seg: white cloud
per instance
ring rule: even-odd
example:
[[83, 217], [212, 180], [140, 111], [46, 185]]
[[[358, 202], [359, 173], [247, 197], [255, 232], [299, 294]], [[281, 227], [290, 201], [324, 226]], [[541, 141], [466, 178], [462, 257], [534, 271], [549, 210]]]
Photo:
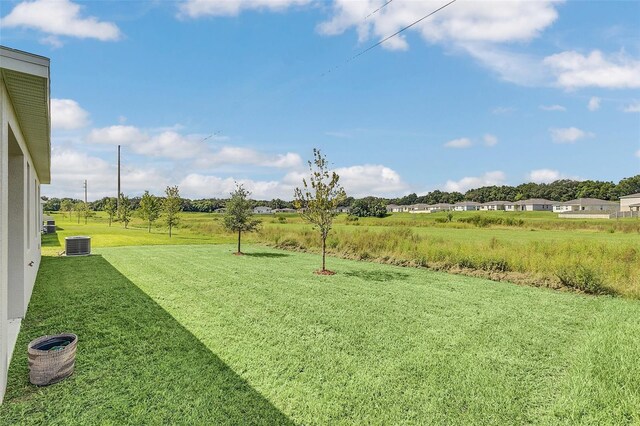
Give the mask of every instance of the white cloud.
[[[107, 196], [115, 196], [117, 191], [117, 172], [115, 164], [111, 164], [100, 158], [91, 156], [85, 153], [73, 150], [59, 150], [54, 148], [51, 161], [52, 171], [52, 185], [43, 185], [43, 194], [52, 197], [66, 197], [83, 198], [83, 183], [85, 179], [88, 181], [89, 195], [90, 200], [98, 199]], [[140, 195], [145, 189], [158, 194], [169, 184], [167, 174], [150, 167], [141, 168], [123, 165], [121, 175], [121, 183], [123, 192], [128, 195]]]
[[541, 110], [548, 111], [566, 111], [566, 109], [565, 107], [560, 105], [554, 104], [555, 105], [550, 105], [548, 106], [542, 105], [539, 107]]
[[[423, 21], [409, 30], [417, 33], [428, 43], [443, 45], [452, 51], [468, 54], [504, 79], [518, 84], [533, 85], [542, 83], [547, 76], [543, 66], [535, 58], [500, 48], [502, 44], [517, 42], [527, 42], [538, 36], [557, 19], [558, 14], [555, 8], [556, 1], [518, 1], [476, 1], [458, 2]], [[359, 43], [382, 39], [421, 18], [429, 11], [438, 8], [443, 3], [419, 1], [395, 2], [366, 19], [367, 14], [381, 5], [380, 1], [370, 0], [366, 1], [336, 0], [333, 4], [333, 13], [331, 17], [317, 26], [318, 32], [325, 35], [339, 35], [352, 28], [356, 30]], [[390, 50], [407, 50], [409, 46], [405, 37], [397, 36], [381, 45]]]
[[559, 171], [550, 169], [539, 169], [537, 170], [533, 170], [527, 175], [527, 179], [529, 182], [542, 183], [549, 183], [561, 179], [563, 175]]
[[[119, 28], [113, 23], [100, 21], [94, 17], [81, 17], [81, 6], [68, 0], [36, 0], [34, 1], [24, 1], [16, 5], [11, 12], [0, 20], [0, 24], [5, 28], [25, 27], [35, 29], [54, 36], [66, 36], [82, 38], [93, 38], [103, 41], [109, 41], [118, 40], [121, 36]], [[45, 43], [58, 47], [63, 43], [56, 37], [41, 39]]]
[[570, 127], [568, 128], [555, 128], [549, 129], [552, 139], [556, 143], [574, 143], [578, 140], [595, 136], [593, 133], [582, 130], [575, 127]]
[[525, 177], [528, 182], [541, 183], [550, 183], [559, 180], [564, 179], [579, 180], [583, 180], [577, 176], [570, 176], [560, 172], [561, 171], [550, 169], [538, 169], [530, 171]]
[[451, 140], [445, 143], [443, 146], [447, 148], [454, 148], [458, 149], [463, 148], [467, 148], [472, 146], [472, 141], [468, 138], [460, 138], [452, 140]]
[[271, 199], [276, 198], [291, 199], [293, 195], [293, 189], [288, 188], [278, 181], [257, 181], [249, 179], [235, 179], [231, 177], [224, 178], [216, 176], [197, 174], [193, 173], [186, 176], [182, 179], [178, 185], [182, 196], [190, 198], [208, 198], [212, 197], [221, 198], [228, 198], [230, 193], [235, 189], [236, 182], [245, 186], [245, 188], [251, 192], [250, 197], [254, 199]]
[[236, 16], [245, 11], [254, 10], [283, 11], [290, 7], [304, 5], [310, 3], [310, 0], [224, 0], [220, 1], [216, 0], [186, 0], [179, 5], [179, 17], [183, 17], [196, 18], [204, 16]]
[[150, 157], [158, 157], [176, 160], [195, 160], [194, 165], [199, 168], [207, 168], [235, 164], [246, 164], [264, 167], [285, 168], [296, 168], [302, 164], [302, 160], [298, 154], [289, 152], [284, 154], [267, 154], [249, 148], [230, 146], [223, 146], [219, 148], [213, 148], [210, 142], [226, 140], [226, 137], [216, 136], [209, 138], [205, 141], [202, 135], [184, 135], [172, 130], [161, 130], [158, 134], [128, 125], [115, 125], [104, 128], [93, 129], [86, 138], [88, 142], [98, 144], [107, 144], [128, 146], [134, 153]]
[[[292, 199], [294, 188], [302, 186], [302, 179], [308, 175], [298, 171], [293, 171], [288, 173], [279, 180], [266, 180], [238, 179], [231, 177], [223, 177], [194, 173], [190, 173], [181, 180], [179, 184], [183, 196], [196, 198], [205, 197], [228, 197], [230, 192], [234, 189], [236, 182], [243, 184], [251, 193], [251, 197], [255, 199], [270, 199], [275, 198]], [[408, 188], [396, 171], [381, 165], [359, 165], [334, 169], [340, 177], [340, 181], [349, 196], [361, 197], [368, 195], [395, 196], [405, 192]]]
[[388, 196], [393, 196], [398, 195], [406, 191], [408, 187], [397, 172], [390, 168], [382, 165], [355, 165], [357, 166], [344, 167], [335, 169], [335, 171], [340, 177], [340, 181], [349, 196], [360, 197], [369, 195]]
[[484, 175], [476, 177], [465, 177], [457, 181], [449, 180], [442, 187], [445, 191], [452, 192], [454, 191], [459, 192], [465, 192], [470, 189], [474, 188], [478, 188], [483, 186], [500, 185], [504, 184], [506, 177], [505, 173], [501, 171], [492, 171], [484, 174]]
[[623, 107], [623, 111], [629, 113], [636, 113], [640, 112], [640, 102], [636, 101], [636, 102], [628, 104], [627, 106]]
[[640, 88], [640, 60], [635, 60], [623, 54], [612, 55], [607, 57], [597, 49], [586, 55], [573, 51], [566, 51], [546, 57], [542, 62], [555, 73], [556, 84], [566, 89], [575, 89], [585, 87], [596, 87], [617, 89], [622, 88]]
[[66, 130], [72, 130], [82, 128], [89, 124], [89, 113], [81, 107], [76, 101], [69, 99], [55, 99], [55, 98], [51, 100], [51, 125], [53, 130], [59, 129]]
[[60, 38], [56, 36], [52, 35], [50, 35], [40, 39], [40, 43], [47, 45], [50, 45], [53, 49], [61, 48], [64, 44]]
[[[412, 29], [417, 32], [428, 42], [478, 42], [497, 43], [519, 41], [528, 41], [537, 36], [557, 18], [557, 13], [553, 5], [555, 1], [510, 1], [508, 2], [460, 2], [439, 12]], [[366, 1], [336, 0], [333, 5], [333, 16], [318, 26], [318, 32], [328, 35], [341, 34], [351, 28], [356, 28], [361, 42], [370, 38], [380, 39], [391, 34], [408, 25], [443, 4], [435, 2], [397, 2], [381, 10], [367, 19], [362, 19], [369, 13], [381, 5], [380, 1], [370, 0]], [[397, 46], [386, 45], [387, 48], [403, 48], [404, 44]]]
[[274, 155], [262, 153], [250, 148], [225, 146], [217, 150], [209, 152], [196, 161], [196, 165], [200, 168], [209, 168], [222, 165], [239, 164], [244, 164], [267, 167], [284, 168], [298, 168], [302, 163], [302, 159], [298, 154], [289, 152], [284, 154], [278, 154]]
[[601, 108], [600, 107], [601, 99], [597, 97], [591, 97], [588, 103], [587, 107], [589, 110], [590, 111], [596, 111]]
[[531, 55], [519, 53], [513, 51], [494, 44], [482, 43], [464, 43], [459, 46], [460, 49], [470, 55], [483, 66], [496, 74], [503, 80], [516, 84], [526, 86], [537, 86], [546, 85], [550, 78], [549, 71], [541, 64], [539, 59]]
[[135, 126], [117, 125], [91, 130], [87, 138], [88, 142], [93, 143], [120, 145], [137, 144], [148, 139], [149, 136]]
[[495, 146], [498, 142], [498, 138], [494, 135], [490, 134], [485, 134], [483, 137], [483, 139], [485, 146], [491, 147]]
[[640, 150], [639, 150], [637, 152], [636, 150], [635, 156], [640, 158]]

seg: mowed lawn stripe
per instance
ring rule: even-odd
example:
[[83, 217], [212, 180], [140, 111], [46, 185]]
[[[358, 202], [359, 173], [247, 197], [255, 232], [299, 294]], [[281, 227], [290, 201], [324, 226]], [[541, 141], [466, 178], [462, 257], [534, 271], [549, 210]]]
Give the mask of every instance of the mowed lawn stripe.
[[[232, 246], [187, 246], [183, 247], [132, 247], [98, 250], [103, 256], [289, 418], [299, 423], [418, 423], [422, 422], [517, 423], [591, 422], [595, 420], [638, 421], [639, 371], [631, 356], [640, 344], [638, 323], [639, 303], [612, 298], [583, 296], [413, 269], [335, 259], [329, 262], [339, 275], [321, 278], [310, 273], [318, 267], [318, 256], [247, 247], [248, 257], [232, 256]], [[626, 334], [616, 336], [616, 353], [594, 353], [594, 342], [601, 343], [619, 323], [625, 324]], [[609, 377], [597, 379], [604, 368]], [[612, 369], [610, 363], [623, 364]]]

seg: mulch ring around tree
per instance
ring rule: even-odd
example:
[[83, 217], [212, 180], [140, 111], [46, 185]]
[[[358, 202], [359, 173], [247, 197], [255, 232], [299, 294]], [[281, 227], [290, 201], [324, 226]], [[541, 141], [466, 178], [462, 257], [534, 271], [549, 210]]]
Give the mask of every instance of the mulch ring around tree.
[[328, 270], [317, 270], [313, 272], [315, 273], [313, 274], [320, 275], [326, 275], [330, 276], [331, 275], [335, 275], [336, 273], [336, 272]]

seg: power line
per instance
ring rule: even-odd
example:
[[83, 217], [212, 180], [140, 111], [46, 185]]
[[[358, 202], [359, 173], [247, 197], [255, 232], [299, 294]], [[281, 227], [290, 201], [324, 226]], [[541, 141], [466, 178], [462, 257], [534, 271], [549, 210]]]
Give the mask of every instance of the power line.
[[399, 30], [395, 33], [387, 37], [372, 45], [366, 49], [360, 52], [346, 61], [349, 62], [355, 59], [396, 36], [426, 19], [457, 1], [458, 0], [451, 0], [451, 1], [437, 9], [408, 25]]
[[201, 140], [200, 141], [200, 142], [204, 142], [209, 139], [213, 137], [215, 137], [221, 134], [221, 132], [223, 131], [219, 130], [215, 132], [206, 137]]
[[[431, 12], [394, 33], [377, 42], [365, 49], [346, 60], [343, 64], [346, 64], [354, 60], [396, 36], [419, 23], [428, 18], [452, 4], [458, 0], [452, 0], [447, 3]], [[334, 70], [338, 69], [341, 65], [338, 65], [321, 74], [320, 77], [323, 77]], [[390, 1], [384, 5], [379, 8], [380, 9], [390, 2]], [[374, 11], [372, 14], [376, 12]]]
[[382, 5], [373, 11], [363, 19], [367, 19], [378, 12], [392, 2], [394, 0], [388, 0]]

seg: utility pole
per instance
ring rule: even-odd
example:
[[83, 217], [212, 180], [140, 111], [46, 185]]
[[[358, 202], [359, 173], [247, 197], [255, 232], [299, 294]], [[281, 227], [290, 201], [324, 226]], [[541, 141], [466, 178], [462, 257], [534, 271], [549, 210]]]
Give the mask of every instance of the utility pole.
[[121, 174], [120, 176], [121, 157], [120, 152], [121, 154], [121, 147], [122, 146], [118, 145], [117, 164], [117, 169], [118, 167], [117, 174], [117, 198], [116, 196], [117, 204], [117, 210], [119, 213], [120, 209], [120, 205], [121, 183]]

